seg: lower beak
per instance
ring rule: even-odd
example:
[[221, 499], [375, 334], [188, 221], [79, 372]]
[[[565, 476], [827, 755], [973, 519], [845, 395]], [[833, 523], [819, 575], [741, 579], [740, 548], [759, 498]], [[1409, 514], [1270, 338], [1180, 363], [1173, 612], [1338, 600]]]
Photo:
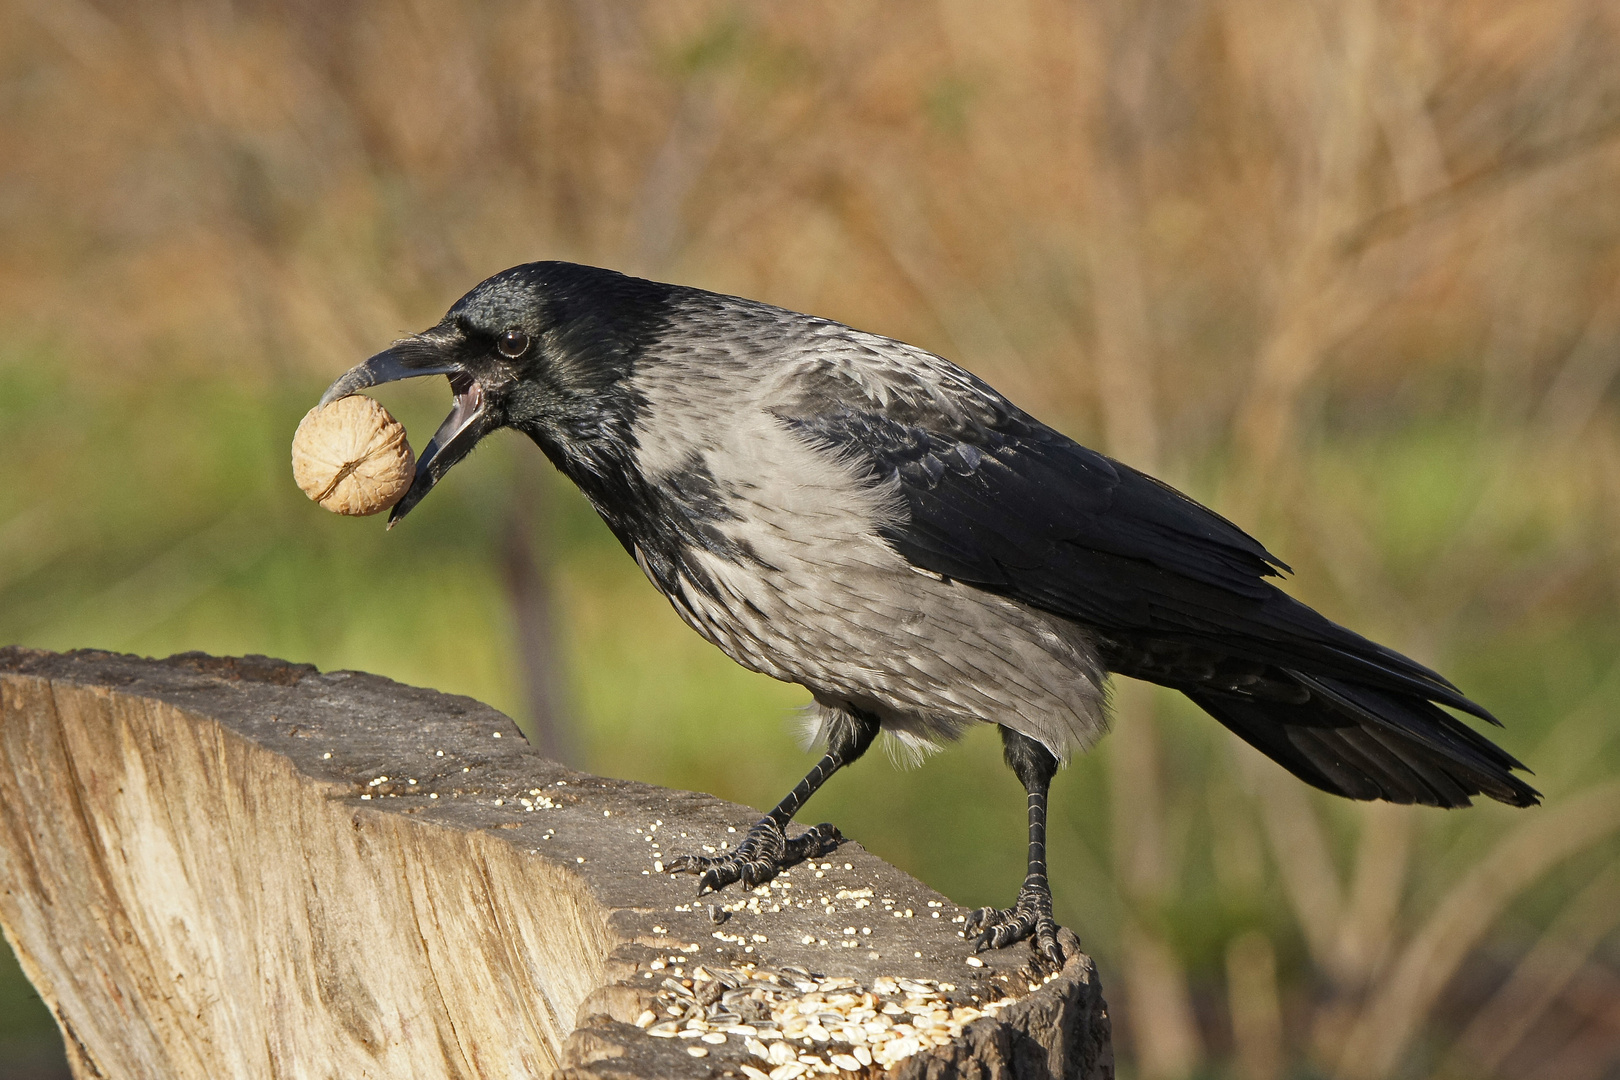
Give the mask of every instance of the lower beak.
[[320, 400], [322, 405], [379, 384], [430, 375], [447, 375], [454, 395], [454, 406], [418, 459], [412, 485], [390, 513], [388, 524], [389, 529], [405, 516], [455, 463], [467, 455], [482, 437], [498, 425], [490, 415], [486, 394], [480, 384], [459, 365], [415, 356], [409, 345], [400, 345], [376, 355], [346, 372], [329, 387]]

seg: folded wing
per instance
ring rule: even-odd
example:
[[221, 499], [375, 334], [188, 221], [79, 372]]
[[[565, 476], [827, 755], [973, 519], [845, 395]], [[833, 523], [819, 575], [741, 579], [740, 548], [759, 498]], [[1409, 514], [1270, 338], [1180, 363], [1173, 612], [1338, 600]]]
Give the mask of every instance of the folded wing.
[[1234, 524], [1153, 478], [1075, 443], [1001, 401], [986, 425], [930, 424], [924, 415], [899, 420], [858, 406], [782, 418], [807, 439], [860, 464], [874, 483], [895, 485], [908, 512], [883, 530], [885, 539], [913, 565], [1071, 619], [1092, 630], [1109, 670], [1179, 689], [1241, 737], [1314, 786], [1352, 798], [1459, 807], [1476, 793], [1519, 806], [1538, 802], [1538, 794], [1511, 772], [1522, 764], [1438, 706], [1445, 705], [1495, 724], [1495, 719], [1436, 672], [1338, 625], [1283, 593], [1270, 581], [1288, 568]]

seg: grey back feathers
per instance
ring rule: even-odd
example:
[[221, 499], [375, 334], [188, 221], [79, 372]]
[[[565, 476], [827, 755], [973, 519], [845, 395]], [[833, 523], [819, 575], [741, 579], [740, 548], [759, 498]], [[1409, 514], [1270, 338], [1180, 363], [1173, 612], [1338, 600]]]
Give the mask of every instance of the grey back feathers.
[[822, 706], [836, 710], [852, 705], [879, 718], [885, 731], [913, 750], [955, 735], [974, 720], [1002, 724], [1036, 738], [1061, 757], [1092, 744], [1105, 730], [1102, 665], [1084, 632], [1073, 623], [909, 564], [881, 535], [907, 514], [896, 479], [877, 476], [856, 451], [827, 445], [799, 421], [840, 410], [896, 411], [960, 427], [1006, 403], [951, 363], [910, 345], [762, 305], [705, 296], [700, 304], [670, 312], [675, 331], [648, 341], [628, 382], [652, 423], [637, 426], [636, 466], [655, 484], [677, 491], [701, 474], [710, 526], [728, 543], [693, 555], [706, 581], [680, 572], [669, 596], [683, 620], [745, 667], [806, 686]]

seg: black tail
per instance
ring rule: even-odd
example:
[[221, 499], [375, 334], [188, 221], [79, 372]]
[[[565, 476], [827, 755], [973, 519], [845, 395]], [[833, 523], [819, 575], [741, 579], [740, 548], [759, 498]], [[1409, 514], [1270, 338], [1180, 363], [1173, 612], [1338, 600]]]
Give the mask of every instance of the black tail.
[[[1513, 769], [1528, 771], [1519, 761], [1423, 696], [1284, 669], [1305, 694], [1277, 700], [1206, 687], [1177, 687], [1225, 726], [1307, 783], [1347, 798], [1454, 807], [1470, 805], [1470, 796], [1480, 794], [1519, 807], [1540, 803], [1540, 793], [1512, 774]], [[1469, 711], [1491, 720], [1484, 710], [1468, 701]]]

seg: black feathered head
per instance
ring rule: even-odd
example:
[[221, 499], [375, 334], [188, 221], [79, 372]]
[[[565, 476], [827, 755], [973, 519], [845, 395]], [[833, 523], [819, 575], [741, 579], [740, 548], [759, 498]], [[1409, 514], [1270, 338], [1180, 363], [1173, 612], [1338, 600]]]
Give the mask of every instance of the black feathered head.
[[454, 395], [454, 407], [421, 455], [411, 487], [390, 514], [389, 527], [404, 517], [455, 463], [465, 457], [484, 436], [501, 427], [513, 427], [530, 435], [565, 472], [571, 459], [598, 444], [628, 441], [634, 405], [624, 384], [640, 348], [662, 322], [672, 287], [626, 276], [613, 271], [561, 262], [539, 262], [517, 266], [488, 278], [456, 302], [436, 326], [398, 342], [346, 372], [322, 395], [322, 404], [382, 383], [429, 375], [446, 375]]

